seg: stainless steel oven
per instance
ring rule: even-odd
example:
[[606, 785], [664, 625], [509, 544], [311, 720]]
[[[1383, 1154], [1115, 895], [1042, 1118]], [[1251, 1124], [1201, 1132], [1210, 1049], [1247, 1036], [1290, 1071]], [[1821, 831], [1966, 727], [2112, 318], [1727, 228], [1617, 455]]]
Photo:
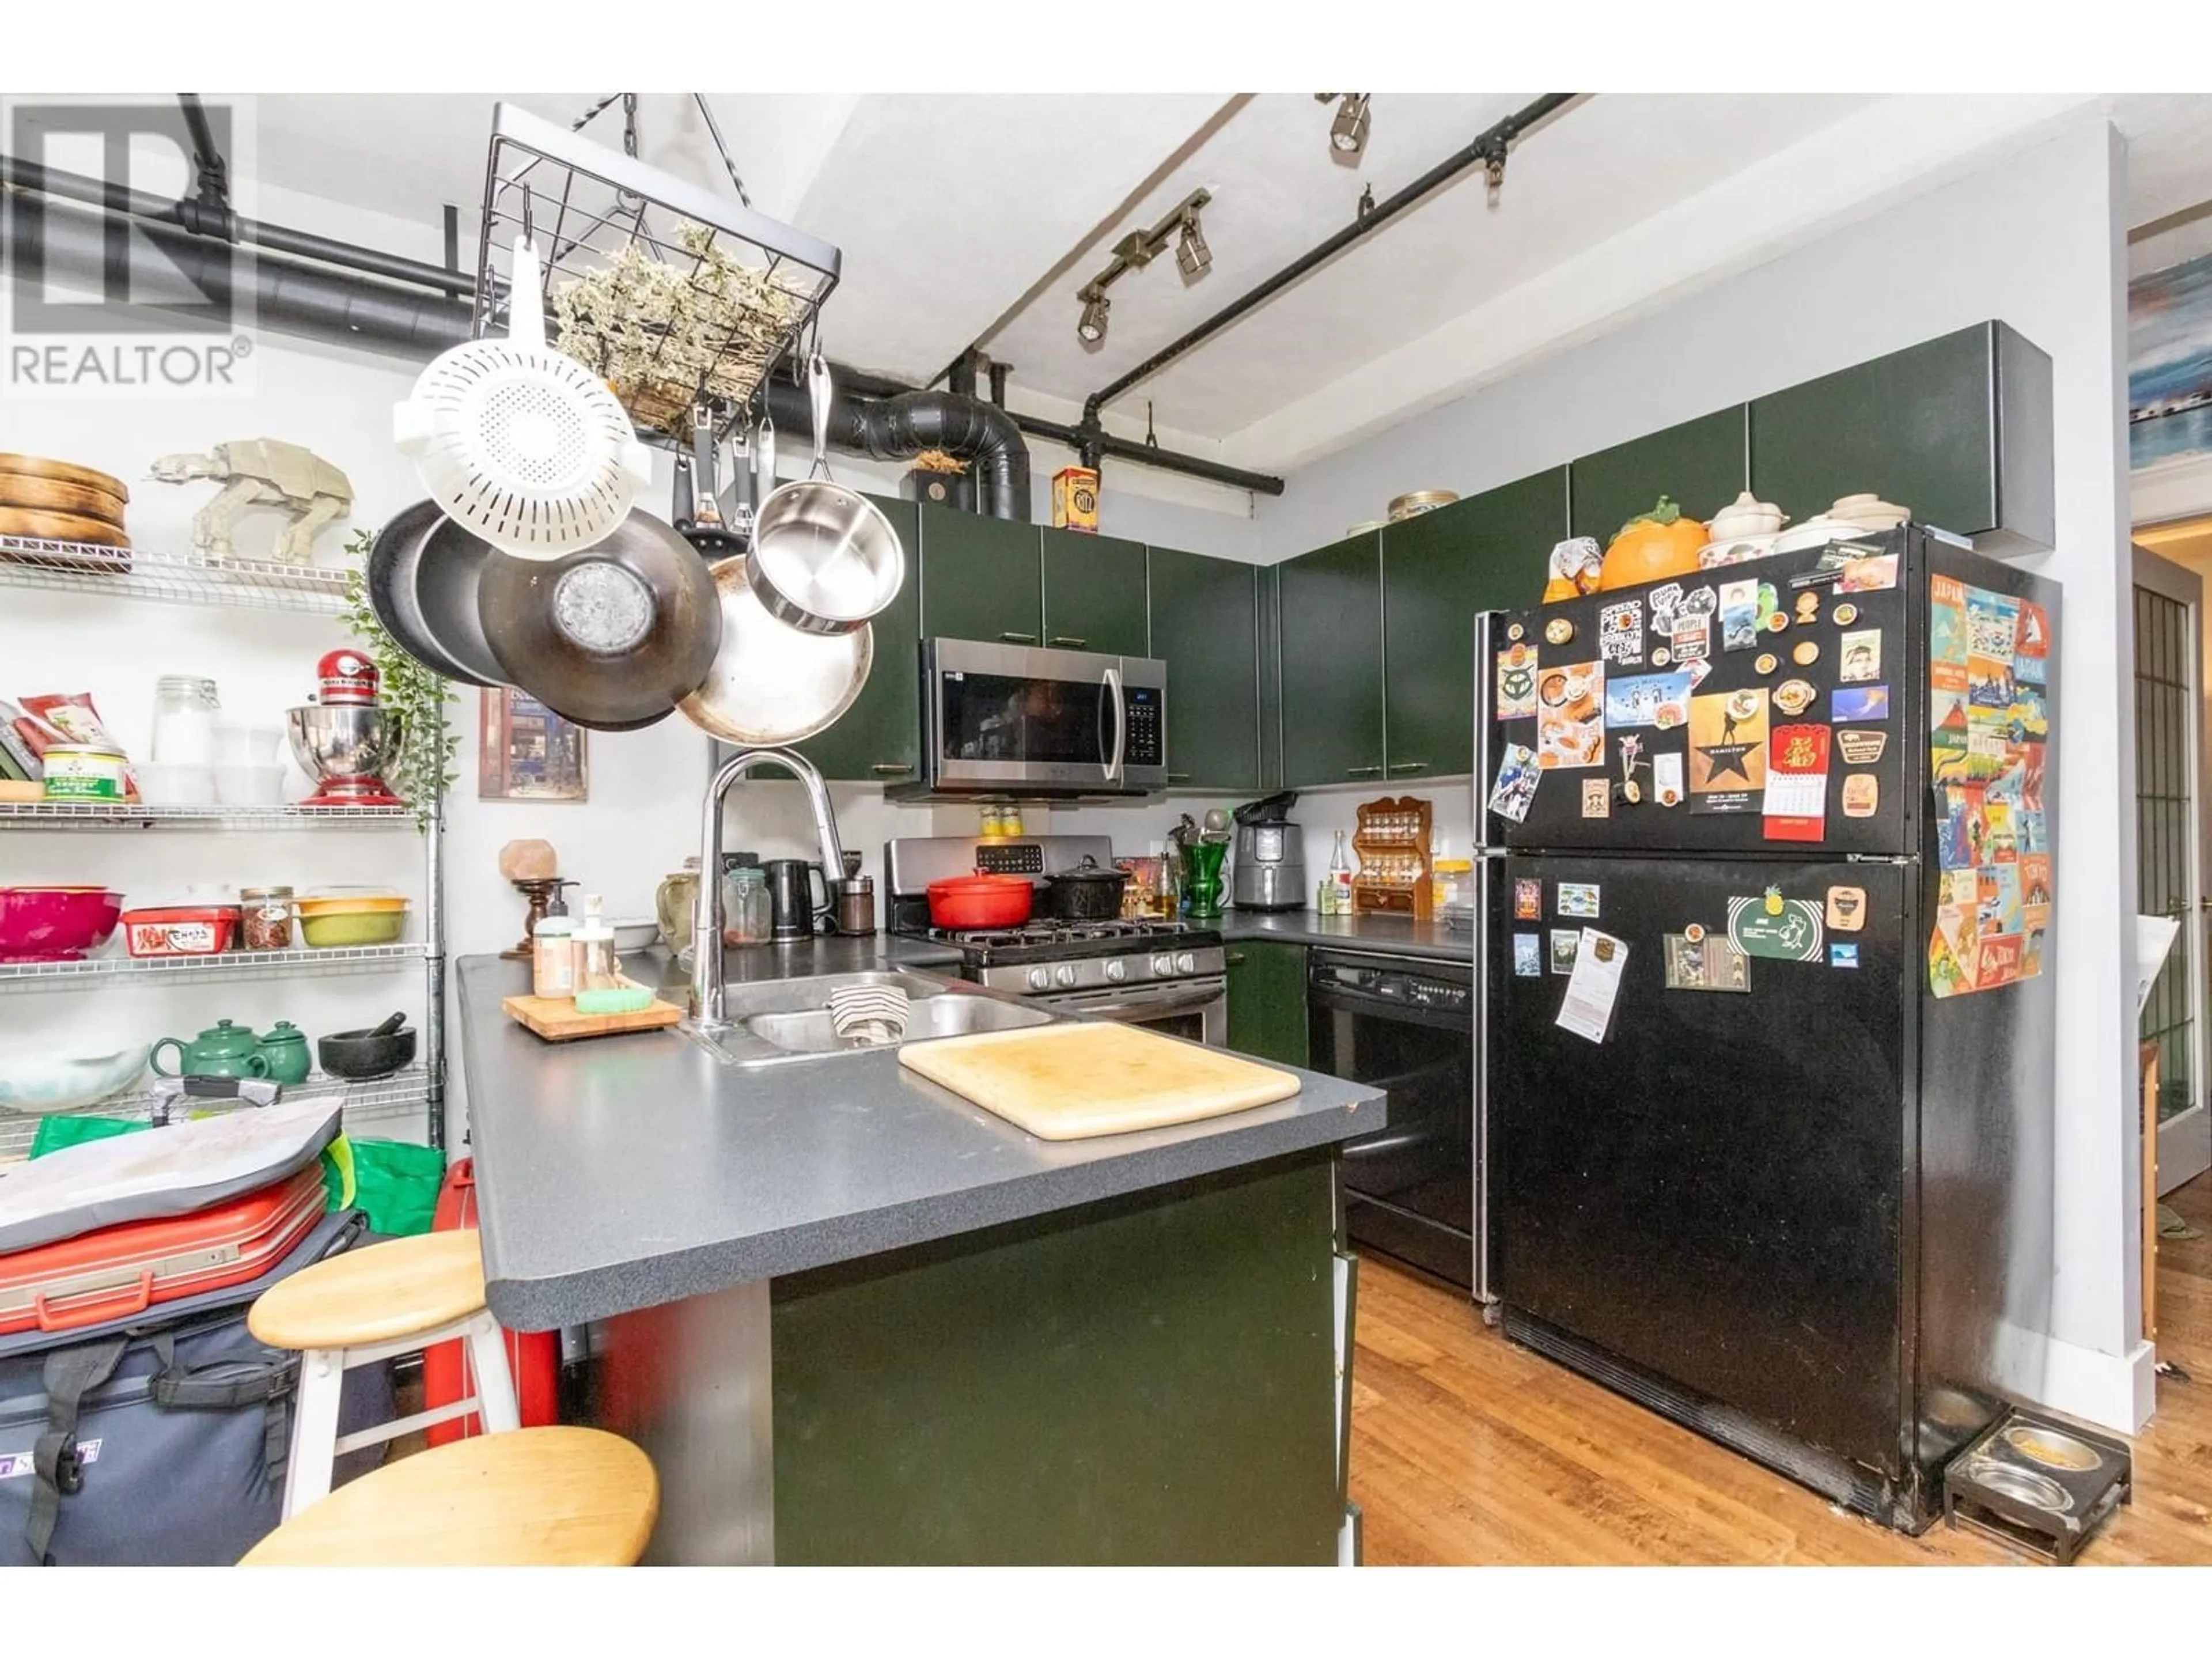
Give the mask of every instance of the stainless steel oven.
[[924, 644], [924, 776], [894, 794], [1018, 793], [1061, 797], [1132, 795], [1164, 789], [1167, 781], [1164, 713], [1167, 668], [1158, 660], [939, 637]]

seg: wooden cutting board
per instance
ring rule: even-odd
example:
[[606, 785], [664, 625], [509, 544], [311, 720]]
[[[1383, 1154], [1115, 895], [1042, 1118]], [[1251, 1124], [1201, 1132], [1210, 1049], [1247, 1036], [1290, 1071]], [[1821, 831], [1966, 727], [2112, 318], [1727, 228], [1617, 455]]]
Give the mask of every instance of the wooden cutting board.
[[599, 1015], [579, 1014], [573, 1000], [522, 995], [504, 998], [501, 1006], [506, 1013], [544, 1039], [557, 1042], [659, 1029], [675, 1024], [681, 1018], [681, 1010], [658, 999], [642, 1010], [629, 1013]]
[[1096, 1023], [976, 1034], [906, 1045], [898, 1051], [901, 1064], [1044, 1139], [1070, 1139], [1176, 1125], [1237, 1112], [1288, 1097], [1302, 1088], [1297, 1076], [1241, 1058], [1118, 1024]]

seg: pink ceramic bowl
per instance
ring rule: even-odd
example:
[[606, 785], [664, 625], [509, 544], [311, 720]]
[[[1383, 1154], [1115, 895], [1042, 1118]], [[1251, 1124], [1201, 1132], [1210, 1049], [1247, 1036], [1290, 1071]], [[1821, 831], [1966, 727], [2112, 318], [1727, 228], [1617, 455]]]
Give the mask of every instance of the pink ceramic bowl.
[[78, 959], [106, 942], [116, 930], [124, 896], [102, 887], [0, 887], [0, 963], [66, 961]]

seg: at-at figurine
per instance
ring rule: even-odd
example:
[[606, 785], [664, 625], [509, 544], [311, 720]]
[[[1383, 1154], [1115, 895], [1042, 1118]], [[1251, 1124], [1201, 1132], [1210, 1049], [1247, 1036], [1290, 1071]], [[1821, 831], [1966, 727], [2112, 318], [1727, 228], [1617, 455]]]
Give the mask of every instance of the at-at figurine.
[[151, 465], [151, 477], [171, 483], [211, 478], [223, 481], [225, 487], [194, 516], [192, 549], [202, 559], [225, 560], [236, 556], [231, 532], [243, 513], [254, 507], [275, 507], [291, 516], [276, 540], [273, 556], [279, 562], [305, 565], [312, 562], [313, 540], [322, 531], [348, 514], [354, 500], [349, 481], [341, 471], [301, 446], [265, 439], [219, 443], [205, 454], [181, 453], [161, 457]]

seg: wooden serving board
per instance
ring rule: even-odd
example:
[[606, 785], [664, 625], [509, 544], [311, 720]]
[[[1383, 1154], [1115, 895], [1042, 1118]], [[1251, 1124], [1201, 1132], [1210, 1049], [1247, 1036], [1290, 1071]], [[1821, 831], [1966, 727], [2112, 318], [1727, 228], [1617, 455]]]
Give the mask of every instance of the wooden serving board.
[[678, 1007], [657, 1000], [642, 1010], [628, 1013], [601, 1015], [580, 1014], [572, 1000], [521, 995], [502, 999], [502, 1010], [543, 1039], [557, 1042], [659, 1029], [672, 1025], [682, 1018]]
[[1098, 1022], [978, 1034], [910, 1044], [899, 1049], [899, 1063], [1044, 1139], [1069, 1139], [1170, 1126], [1241, 1111], [1298, 1093], [1300, 1079], [1285, 1072], [1133, 1027]]
[[71, 483], [112, 496], [125, 503], [130, 499], [127, 487], [118, 478], [95, 470], [60, 460], [11, 453], [0, 453], [0, 473], [17, 474]]
[[121, 528], [125, 523], [125, 503], [118, 496], [67, 481], [0, 471], [0, 507], [58, 512], [93, 519]]

